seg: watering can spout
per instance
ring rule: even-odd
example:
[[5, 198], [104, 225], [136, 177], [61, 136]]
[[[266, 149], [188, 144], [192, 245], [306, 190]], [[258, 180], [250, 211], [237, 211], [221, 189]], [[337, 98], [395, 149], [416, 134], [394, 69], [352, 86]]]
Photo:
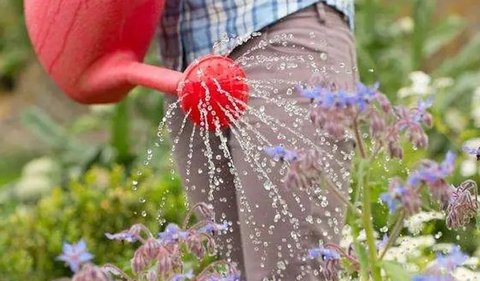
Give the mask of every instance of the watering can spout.
[[85, 73], [79, 82], [77, 96], [73, 91], [71, 97], [77, 101], [83, 103], [101, 103], [116, 102], [125, 96], [134, 87], [138, 85], [176, 96], [178, 87], [183, 78], [183, 73], [163, 68], [142, 63], [137, 61], [133, 58], [131, 53], [117, 52], [103, 58], [94, 63]]
[[[25, 0], [25, 15], [28, 31], [35, 51], [42, 65], [59, 87], [69, 96], [76, 101], [87, 104], [116, 102], [124, 98], [133, 87], [140, 85], [166, 93], [179, 96], [182, 108], [195, 124], [207, 126], [211, 129], [228, 126], [231, 120], [241, 115], [248, 97], [244, 71], [228, 57], [209, 55], [190, 65], [184, 73], [142, 63], [164, 8], [165, 0]], [[203, 113], [201, 106], [215, 109], [215, 114]]]

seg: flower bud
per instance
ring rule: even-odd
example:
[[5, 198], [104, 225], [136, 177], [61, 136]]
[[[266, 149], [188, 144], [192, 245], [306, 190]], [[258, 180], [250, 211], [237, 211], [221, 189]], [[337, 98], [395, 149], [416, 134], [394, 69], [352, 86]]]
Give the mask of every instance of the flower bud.
[[477, 183], [471, 180], [467, 180], [460, 185], [457, 189], [452, 192], [447, 210], [447, 214], [446, 223], [449, 228], [458, 228], [464, 226], [468, 224], [472, 218], [476, 217], [479, 207], [479, 205], [476, 199], [478, 191]]
[[384, 119], [382, 119], [376, 111], [374, 111], [371, 113], [370, 120], [371, 125], [370, 127], [371, 135], [374, 137], [378, 137], [385, 129], [385, 123]]
[[426, 127], [431, 128], [433, 125], [433, 118], [431, 114], [427, 112], [423, 115], [422, 120]]
[[139, 250], [141, 249], [144, 253], [147, 258], [150, 259], [155, 259], [158, 254], [159, 250], [162, 246], [160, 242], [156, 239], [151, 238], [147, 240], [143, 246], [139, 248]]
[[106, 273], [100, 268], [91, 264], [85, 264], [79, 272], [74, 275], [72, 281], [109, 281], [109, 279]]
[[215, 216], [214, 210], [212, 205], [208, 204], [202, 202], [197, 205], [199, 207], [197, 207], [199, 211], [204, 217], [213, 219]]
[[131, 266], [134, 273], [138, 273], [142, 271], [146, 268], [150, 261], [145, 255], [145, 253], [139, 249], [134, 253], [134, 256], [132, 260], [131, 261]]
[[158, 259], [157, 269], [158, 273], [164, 276], [168, 275], [174, 268], [174, 262], [170, 253], [168, 250], [162, 247], [159, 252]]
[[156, 271], [154, 270], [150, 270], [146, 273], [145, 277], [147, 281], [157, 281], [158, 279], [158, 275]]
[[395, 158], [402, 159], [403, 157], [403, 151], [399, 144], [397, 142], [393, 141], [388, 143], [388, 150], [390, 157]]
[[194, 235], [187, 239], [186, 243], [189, 250], [200, 259], [202, 259], [205, 255], [205, 249], [203, 245], [202, 241], [198, 236]]
[[386, 96], [377, 92], [376, 95], [377, 100], [379, 103], [382, 109], [385, 113], [388, 113], [392, 110], [392, 106], [390, 102]]

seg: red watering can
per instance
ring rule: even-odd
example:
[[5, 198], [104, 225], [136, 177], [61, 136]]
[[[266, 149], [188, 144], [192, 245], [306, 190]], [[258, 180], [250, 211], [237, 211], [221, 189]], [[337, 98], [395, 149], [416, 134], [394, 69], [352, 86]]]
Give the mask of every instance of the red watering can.
[[[227, 57], [211, 55], [202, 58], [188, 67], [184, 73], [166, 69], [142, 63], [147, 50], [164, 8], [165, 0], [25, 0], [25, 10], [27, 27], [36, 53], [41, 63], [48, 73], [63, 91], [74, 100], [86, 104], [116, 102], [124, 98], [133, 87], [140, 85], [171, 94], [178, 94], [182, 108], [194, 123], [201, 124], [201, 115], [200, 104], [209, 109], [209, 114], [205, 116], [209, 129], [215, 129], [215, 121], [222, 127], [228, 126], [232, 117], [237, 118], [245, 109], [245, 105], [248, 99], [248, 87], [245, 81], [245, 73], [237, 64]], [[225, 114], [226, 109], [231, 114]]]

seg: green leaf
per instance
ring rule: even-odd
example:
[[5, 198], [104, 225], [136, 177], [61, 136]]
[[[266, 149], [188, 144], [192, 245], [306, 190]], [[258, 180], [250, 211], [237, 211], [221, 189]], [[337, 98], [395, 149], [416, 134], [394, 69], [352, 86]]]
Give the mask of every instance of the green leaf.
[[388, 277], [389, 277], [391, 281], [411, 281], [411, 275], [404, 269], [402, 265], [396, 262], [390, 261], [383, 261], [381, 265], [385, 272]]
[[360, 274], [364, 276], [361, 278], [363, 281], [363, 278], [368, 278], [367, 275], [368, 277], [369, 262], [367, 252], [365, 247], [362, 243], [357, 241], [358, 242], [354, 242], [355, 253], [356, 252], [357, 253], [359, 262], [360, 264], [361, 271]]
[[42, 110], [38, 108], [32, 108], [26, 110], [22, 115], [21, 119], [23, 124], [35, 135], [40, 139], [50, 145], [57, 149], [65, 147], [69, 140], [66, 131], [46, 113]]
[[431, 56], [442, 48], [463, 32], [466, 24], [464, 20], [459, 17], [451, 16], [445, 20], [438, 23], [429, 33], [428, 39], [425, 43], [424, 52], [427, 57]]
[[480, 213], [477, 213], [476, 222], [476, 227], [477, 231], [480, 231]]
[[480, 58], [479, 54], [480, 46], [480, 32], [472, 40], [466, 44], [460, 52], [455, 56], [451, 58], [444, 61], [440, 66], [438, 71], [437, 71], [440, 75], [445, 76], [455, 77], [458, 75], [460, 75], [469, 70], [476, 70], [480, 65]]
[[129, 134], [130, 126], [128, 107], [128, 100], [126, 99], [115, 106], [115, 111], [114, 116], [112, 120], [112, 124], [111, 139], [112, 145], [116, 150], [118, 156], [118, 160], [122, 163], [128, 163], [130, 159], [130, 145]]

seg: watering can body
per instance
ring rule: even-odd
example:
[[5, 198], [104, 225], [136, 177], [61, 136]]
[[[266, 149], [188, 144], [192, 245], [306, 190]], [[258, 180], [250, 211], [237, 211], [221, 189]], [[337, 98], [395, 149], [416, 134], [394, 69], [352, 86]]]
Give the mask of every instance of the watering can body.
[[[45, 69], [63, 91], [76, 101], [84, 103], [94, 103], [115, 102], [123, 98], [134, 85], [130, 80], [135, 79], [128, 76], [132, 74], [131, 68], [139, 67], [137, 63], [143, 60], [163, 9], [165, 0], [104, 0], [98, 1], [80, 0], [25, 0], [25, 12], [28, 30], [36, 53]], [[181, 73], [165, 70], [166, 80], [163, 90], [174, 93]]]
[[[35, 51], [41, 63], [49, 75], [66, 94], [78, 102], [88, 104], [117, 102], [127, 95], [134, 86], [141, 85], [166, 93], [174, 94], [186, 98], [181, 107], [187, 112], [193, 110], [194, 122], [199, 124], [201, 118], [197, 105], [205, 96], [205, 89], [202, 85], [209, 84], [208, 94], [221, 98], [217, 83], [207, 83], [212, 79], [229, 88], [233, 97], [245, 103], [248, 98], [244, 72], [232, 61], [226, 57], [210, 55], [203, 59], [203, 64], [194, 63], [183, 73], [142, 63], [163, 11], [165, 0], [25, 0], [25, 15], [28, 31]], [[222, 126], [226, 126], [229, 122], [227, 117], [223, 116]], [[216, 69], [215, 71], [203, 70], [199, 71], [199, 67]], [[205, 73], [209, 76], [199, 76], [198, 73]], [[224, 75], [233, 71], [235, 75]], [[208, 120], [209, 124], [213, 126], [213, 120]], [[221, 71], [220, 67], [227, 71]]]

